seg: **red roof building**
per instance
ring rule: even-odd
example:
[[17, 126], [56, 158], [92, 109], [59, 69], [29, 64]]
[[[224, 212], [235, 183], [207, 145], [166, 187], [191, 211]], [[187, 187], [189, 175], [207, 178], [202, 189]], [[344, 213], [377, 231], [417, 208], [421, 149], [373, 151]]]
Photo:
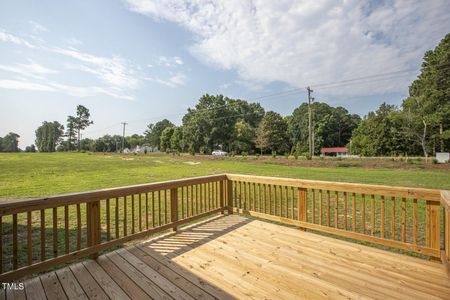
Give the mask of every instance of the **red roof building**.
[[322, 155], [337, 156], [346, 156], [348, 153], [348, 149], [345, 147], [333, 147], [329, 148], [321, 148], [320, 152], [321, 152]]

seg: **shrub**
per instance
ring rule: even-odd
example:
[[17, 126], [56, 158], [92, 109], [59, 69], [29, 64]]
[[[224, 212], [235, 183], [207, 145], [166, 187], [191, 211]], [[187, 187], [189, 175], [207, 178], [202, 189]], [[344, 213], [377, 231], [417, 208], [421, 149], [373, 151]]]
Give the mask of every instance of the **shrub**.
[[248, 156], [248, 152], [246, 151], [242, 151], [241, 154], [243, 157], [247, 157]]
[[435, 158], [432, 159], [432, 164], [437, 164], [438, 162], [439, 161]]
[[276, 158], [277, 154], [277, 153], [274, 149], [272, 152], [272, 158]]
[[255, 157], [257, 158], [255, 159], [259, 159], [260, 155], [259, 153], [256, 153]]
[[284, 152], [286, 153], [284, 154], [286, 159], [290, 158], [289, 157], [289, 153], [288, 152]]

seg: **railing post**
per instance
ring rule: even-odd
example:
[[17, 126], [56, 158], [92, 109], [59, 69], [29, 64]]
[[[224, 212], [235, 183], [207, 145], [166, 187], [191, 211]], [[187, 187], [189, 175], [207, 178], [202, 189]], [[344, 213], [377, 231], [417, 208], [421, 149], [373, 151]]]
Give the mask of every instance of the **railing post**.
[[[178, 188], [172, 188], [170, 191], [170, 201], [171, 223], [178, 221]], [[174, 231], [177, 231], [177, 226], [172, 227], [173, 232]]]
[[[101, 240], [100, 225], [100, 201], [93, 201], [95, 202], [90, 202], [86, 204], [87, 208], [87, 243], [88, 247], [91, 247], [100, 244]], [[98, 253], [93, 253], [90, 258], [96, 258], [98, 255]]]
[[[220, 180], [219, 185], [219, 202], [220, 208], [224, 208], [224, 192], [225, 194], [224, 187], [224, 180]], [[223, 211], [222, 209], [221, 214], [224, 214], [224, 210]]]
[[233, 185], [232, 180], [227, 180], [227, 202], [228, 214], [233, 214], [233, 192], [232, 187]]
[[441, 259], [443, 263], [446, 267], [448, 274], [450, 274], [450, 191], [441, 191], [441, 206], [443, 206], [444, 212], [444, 250], [443, 250], [441, 255]]
[[440, 205], [438, 202], [428, 201], [426, 203], [426, 211], [427, 209], [426, 218], [427, 218], [426, 223], [426, 245], [431, 248], [435, 249], [440, 250]]
[[[307, 220], [307, 189], [305, 188], [298, 188], [298, 220], [301, 221], [306, 222]], [[303, 228], [302, 230], [305, 231], [307, 230]]]

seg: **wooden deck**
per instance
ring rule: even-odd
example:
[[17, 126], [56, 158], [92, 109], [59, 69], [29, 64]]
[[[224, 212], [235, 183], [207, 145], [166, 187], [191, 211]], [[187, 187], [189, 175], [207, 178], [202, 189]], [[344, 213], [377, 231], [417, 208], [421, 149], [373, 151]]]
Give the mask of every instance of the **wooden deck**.
[[450, 281], [442, 264], [380, 250], [262, 221], [249, 219], [238, 215], [217, 217], [184, 230], [142, 243], [136, 246], [111, 252], [94, 260], [89, 260], [25, 281], [25, 291], [7, 292], [6, 298], [49, 299], [111, 299], [191, 299], [236, 298], [275, 299], [366, 298], [389, 299], [393, 298], [410, 299], [450, 299]]

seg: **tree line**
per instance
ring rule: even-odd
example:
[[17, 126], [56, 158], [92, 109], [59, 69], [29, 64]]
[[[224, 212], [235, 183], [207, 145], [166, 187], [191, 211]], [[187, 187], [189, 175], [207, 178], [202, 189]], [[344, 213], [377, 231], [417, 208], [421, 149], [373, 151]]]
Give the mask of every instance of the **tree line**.
[[[450, 147], [450, 33], [434, 49], [425, 53], [420, 74], [409, 88], [409, 94], [399, 107], [384, 103], [374, 112], [369, 112], [362, 120], [359, 115], [349, 113], [344, 107], [333, 107], [325, 103], [315, 102], [311, 104], [313, 117], [312, 128], [313, 154], [319, 154], [321, 147], [350, 147], [352, 154], [367, 156], [416, 155], [428, 156], [438, 151], [447, 151]], [[273, 111], [267, 111], [258, 103], [252, 103], [239, 99], [232, 99], [222, 95], [214, 95], [204, 94], [195, 106], [188, 109], [179, 127], [166, 119], [148, 125], [146, 131], [140, 135], [127, 136], [124, 141], [124, 147], [149, 146], [168, 152], [210, 153], [214, 150], [219, 149], [236, 154], [259, 153], [272, 153], [294, 155], [309, 155], [308, 104], [304, 102], [289, 115], [284, 117]], [[57, 121], [43, 123], [36, 131], [36, 145], [39, 151], [44, 152], [81, 150], [101, 152], [116, 152], [122, 150], [122, 135], [105, 135], [96, 139], [81, 139], [81, 132], [94, 122], [90, 119], [89, 109], [79, 104], [75, 116], [68, 116], [65, 127]], [[0, 151], [18, 151], [17, 143], [18, 135], [11, 133], [0, 140]]]

